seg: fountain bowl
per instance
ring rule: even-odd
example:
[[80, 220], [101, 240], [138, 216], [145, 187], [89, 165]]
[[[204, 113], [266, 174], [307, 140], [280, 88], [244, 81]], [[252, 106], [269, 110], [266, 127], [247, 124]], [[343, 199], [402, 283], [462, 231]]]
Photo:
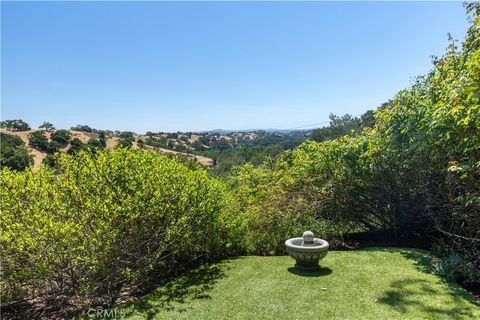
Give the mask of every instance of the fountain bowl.
[[305, 231], [303, 237], [293, 238], [289, 239], [285, 241], [286, 250], [289, 255], [297, 261], [295, 266], [297, 269], [309, 271], [314, 271], [319, 269], [319, 261], [327, 255], [329, 244], [326, 240], [315, 238], [313, 233], [309, 231]]

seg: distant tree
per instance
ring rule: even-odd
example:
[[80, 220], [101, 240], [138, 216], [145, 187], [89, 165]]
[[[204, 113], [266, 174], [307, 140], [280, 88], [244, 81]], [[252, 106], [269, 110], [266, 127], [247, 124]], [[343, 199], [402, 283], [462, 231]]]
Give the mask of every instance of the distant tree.
[[361, 115], [360, 119], [361, 121], [361, 126], [364, 127], [368, 127], [373, 128], [375, 125], [374, 111], [372, 110], [368, 110], [368, 111]]
[[232, 147], [226, 140], [222, 139], [220, 140], [215, 141], [210, 144], [211, 148], [217, 149], [222, 151], [223, 150], [227, 150], [232, 148]]
[[129, 139], [121, 138], [123, 139], [119, 139], [118, 144], [119, 147], [132, 147], [133, 145], [133, 141]]
[[17, 120], [9, 120], [1, 121], [0, 124], [0, 128], [1, 128], [13, 131], [27, 131], [31, 129], [29, 125], [27, 123], [20, 119], [15, 119]]
[[206, 136], [201, 136], [198, 141], [204, 145], [209, 145], [210, 141], [210, 139]]
[[67, 154], [75, 154], [81, 150], [83, 150], [87, 147], [81, 142], [81, 140], [77, 138], [73, 138], [70, 142], [70, 148], [67, 150]]
[[180, 144], [176, 144], [178, 145], [175, 145], [174, 150], [181, 152], [186, 152], [187, 150], [187, 149], [184, 145]]
[[58, 143], [61, 147], [63, 147], [67, 146], [71, 137], [71, 133], [67, 130], [65, 130], [61, 129], [63, 130], [58, 130], [51, 134], [51, 140]]
[[120, 132], [119, 137], [118, 146], [121, 147], [132, 147], [134, 139], [134, 134], [135, 133], [126, 131], [121, 133]]
[[178, 133], [167, 133], [167, 138], [172, 139], [177, 139], [178, 137]]
[[88, 148], [93, 149], [102, 149], [104, 148], [100, 140], [93, 138], [92, 138], [88, 140], [87, 144], [86, 144]]
[[104, 131], [100, 131], [99, 134], [99, 141], [102, 148], [106, 148], [107, 144], [106, 139], [106, 132]]
[[55, 156], [52, 154], [47, 154], [47, 155], [42, 161], [42, 165], [50, 166], [51, 167], [55, 167]]
[[118, 136], [121, 138], [126, 138], [133, 139], [134, 137], [134, 133], [129, 131], [125, 131], [121, 132]]
[[199, 141], [198, 140], [194, 142], [193, 141], [192, 146], [195, 150], [196, 151], [202, 151], [206, 149], [204, 145]]
[[63, 146], [59, 143], [56, 141], [50, 141], [47, 146], [45, 150], [46, 153], [48, 154], [52, 154], [52, 155], [56, 152], [60, 150]]
[[[330, 121], [329, 126], [315, 130], [311, 133], [311, 139], [319, 142], [327, 140], [331, 140], [348, 134], [352, 133], [352, 131], [357, 134], [361, 132], [363, 128], [362, 122], [361, 118], [354, 117], [348, 114], [342, 116], [338, 116], [334, 114], [329, 114]], [[371, 121], [369, 115], [366, 115], [364, 118], [366, 123]]]
[[28, 167], [33, 164], [33, 160], [32, 156], [28, 152], [28, 150], [25, 144], [21, 138], [17, 136], [4, 133], [0, 133], [0, 167], [8, 167], [14, 170], [21, 171], [25, 170]]
[[51, 131], [55, 130], [55, 128], [53, 124], [49, 122], [43, 122], [42, 125], [39, 126], [40, 129], [44, 129], [46, 131]]
[[0, 133], [0, 137], [1, 137], [0, 141], [2, 148], [7, 148], [20, 146], [25, 144], [24, 143], [22, 139], [19, 136], [5, 133]]
[[69, 128], [74, 131], [89, 132], [89, 133], [93, 132], [93, 129], [87, 125], [79, 125]]
[[30, 133], [28, 137], [29, 139], [29, 144], [31, 147], [41, 151], [46, 152], [49, 147], [49, 142], [44, 132], [42, 131], [37, 131]]

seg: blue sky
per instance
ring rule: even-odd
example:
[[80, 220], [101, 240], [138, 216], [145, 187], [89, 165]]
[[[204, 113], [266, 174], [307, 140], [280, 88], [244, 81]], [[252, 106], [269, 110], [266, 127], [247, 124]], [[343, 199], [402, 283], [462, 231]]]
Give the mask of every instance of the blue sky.
[[216, 129], [291, 128], [327, 121], [329, 113], [357, 115], [376, 107], [409, 84], [414, 76], [428, 72], [431, 67], [431, 54], [442, 55], [448, 43], [447, 32], [462, 40], [468, 26], [465, 11], [460, 2], [309, 2], [297, 3], [275, 2], [175, 2], [1, 2], [1, 119], [22, 118], [35, 128], [44, 121], [50, 121], [61, 129], [82, 123], [97, 128], [137, 131], [188, 131]]

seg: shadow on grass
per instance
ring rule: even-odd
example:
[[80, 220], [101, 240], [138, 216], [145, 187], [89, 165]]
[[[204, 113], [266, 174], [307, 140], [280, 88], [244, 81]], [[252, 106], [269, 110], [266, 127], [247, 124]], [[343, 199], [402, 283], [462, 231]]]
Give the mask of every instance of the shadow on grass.
[[177, 279], [172, 281], [151, 293], [140, 300], [130, 305], [125, 312], [125, 316], [141, 315], [145, 319], [154, 319], [157, 313], [162, 310], [171, 310], [175, 309], [178, 312], [185, 312], [188, 305], [186, 302], [193, 300], [200, 300], [211, 299], [209, 292], [217, 281], [225, 276], [225, 271], [228, 267], [223, 264], [213, 264], [202, 266]]
[[294, 267], [291, 267], [287, 270], [291, 273], [299, 276], [308, 277], [317, 277], [326, 276], [330, 275], [333, 271], [329, 268], [325, 267], [318, 270], [312, 271], [307, 271], [298, 269]]
[[[393, 281], [390, 285], [391, 289], [387, 290], [378, 298], [378, 302], [387, 305], [391, 307], [400, 313], [407, 313], [410, 308], [418, 308], [437, 317], [446, 317], [454, 319], [461, 317], [475, 317], [468, 305], [472, 304], [477, 307], [480, 307], [480, 302], [457, 284], [440, 277], [437, 277], [439, 281], [446, 285], [448, 292], [432, 287], [427, 280], [410, 278]], [[383, 248], [369, 248], [368, 250], [398, 252], [408, 259], [413, 261], [418, 270], [425, 273], [433, 273], [432, 263], [433, 257], [428, 251], [417, 249]], [[430, 299], [422, 299], [422, 297], [439, 297], [443, 302], [441, 306], [429, 304]]]
[[[391, 289], [387, 290], [378, 298], [378, 302], [389, 306], [400, 313], [406, 313], [413, 309], [419, 309], [431, 315], [435, 318], [442, 317], [446, 317], [450, 319], [456, 319], [462, 317], [468, 317], [474, 319], [474, 315], [471, 309], [467, 307], [467, 301], [474, 302], [460, 293], [455, 293], [448, 295], [449, 299], [444, 299], [446, 293], [429, 285], [428, 281], [420, 279], [403, 279], [391, 282]], [[424, 299], [421, 297], [428, 297], [432, 298], [437, 296], [441, 296], [442, 305], [437, 305], [428, 302], [432, 299]]]

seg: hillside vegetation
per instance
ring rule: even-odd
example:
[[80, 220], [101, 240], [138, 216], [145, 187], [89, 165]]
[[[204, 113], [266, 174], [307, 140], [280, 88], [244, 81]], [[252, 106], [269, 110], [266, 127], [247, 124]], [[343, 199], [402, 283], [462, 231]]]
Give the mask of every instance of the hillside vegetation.
[[[291, 149], [304, 142], [310, 131], [293, 131], [286, 133], [276, 133], [259, 130], [250, 132], [231, 132], [223, 134], [212, 132], [199, 133], [183, 132], [170, 133], [160, 132], [156, 133], [148, 132], [144, 135], [126, 132], [93, 129], [85, 125], [74, 126], [69, 130], [62, 129], [58, 130], [50, 123], [45, 123], [38, 129], [31, 129], [29, 125], [21, 120], [7, 120], [2, 122], [0, 132], [2, 136], [1, 142], [4, 149], [9, 150], [2, 158], [2, 164], [16, 170], [24, 170], [33, 162], [33, 168], [37, 170], [44, 162], [53, 166], [53, 155], [57, 152], [74, 153], [81, 149], [89, 149], [102, 148], [113, 149], [117, 147], [130, 147], [134, 149], [152, 150], [181, 159], [188, 159], [205, 166], [212, 166], [212, 174], [226, 175], [234, 165], [239, 165], [249, 162], [259, 166], [267, 157], [275, 157], [283, 151]], [[28, 153], [12, 149], [8, 141], [12, 139], [11, 135], [19, 137], [23, 141], [22, 148], [26, 146]]]
[[[8, 135], [12, 135], [20, 137], [23, 142], [25, 147], [28, 147], [28, 152], [33, 160], [28, 162], [28, 154], [22, 157], [27, 164], [16, 167], [15, 165], [9, 165], [9, 161], [1, 164], [14, 169], [23, 170], [32, 162], [35, 169], [39, 168], [44, 162], [48, 164], [53, 164], [53, 156], [55, 152], [74, 153], [81, 149], [89, 149], [102, 148], [113, 149], [117, 147], [130, 147], [134, 149], [143, 149], [154, 150], [160, 153], [191, 160], [205, 166], [209, 166], [213, 165], [214, 161], [207, 157], [200, 155], [195, 155], [188, 152], [194, 150], [183, 149], [179, 151], [173, 148], [154, 146], [143, 143], [147, 137], [128, 132], [115, 132], [99, 130], [95, 132], [87, 131], [44, 129], [31, 129], [20, 131], [10, 127], [11, 130], [1, 129], [2, 137], [3, 142]], [[76, 129], [88, 130], [88, 126], [82, 126]], [[2, 148], [9, 148], [2, 142]]]
[[[248, 163], [233, 167], [228, 177], [218, 178], [203, 167], [169, 158], [154, 152], [135, 150], [127, 145], [134, 143], [133, 133], [118, 133], [119, 143], [125, 147], [112, 150], [78, 145], [75, 152], [58, 153], [51, 165], [32, 170], [20, 171], [3, 166], [0, 177], [0, 207], [2, 214], [0, 225], [2, 272], [1, 286], [2, 308], [21, 305], [28, 310], [34, 302], [42, 301], [44, 308], [63, 308], [73, 301], [80, 305], [112, 305], [122, 296], [143, 293], [186, 270], [202, 263], [228, 256], [284, 254], [284, 240], [309, 229], [329, 241], [332, 249], [355, 249], [358, 235], [376, 235], [380, 244], [404, 246], [406, 242], [426, 247], [434, 246], [437, 257], [431, 263], [432, 272], [470, 288], [478, 287], [480, 262], [480, 3], [468, 3], [471, 25], [463, 43], [452, 41], [443, 57], [433, 59], [433, 71], [416, 79], [412, 86], [399, 92], [373, 114], [375, 124], [361, 123], [347, 133], [327, 130], [315, 141], [309, 139], [293, 149], [280, 152], [275, 158], [268, 157], [258, 166]], [[65, 137], [62, 133], [55, 141], [36, 137], [35, 146], [47, 150], [61, 144]], [[435, 306], [429, 306], [412, 314], [432, 318], [442, 311]], [[436, 286], [426, 291], [431, 299], [446, 287]], [[379, 280], [391, 276], [379, 269], [372, 277]], [[360, 260], [347, 260], [355, 271], [364, 262]], [[417, 296], [422, 287], [412, 283], [412, 294]], [[382, 300], [397, 299], [399, 294], [393, 291]], [[342, 269], [342, 265], [330, 265], [334, 275]], [[369, 289], [356, 286], [360, 297]], [[23, 148], [12, 141], [15, 150]]]

